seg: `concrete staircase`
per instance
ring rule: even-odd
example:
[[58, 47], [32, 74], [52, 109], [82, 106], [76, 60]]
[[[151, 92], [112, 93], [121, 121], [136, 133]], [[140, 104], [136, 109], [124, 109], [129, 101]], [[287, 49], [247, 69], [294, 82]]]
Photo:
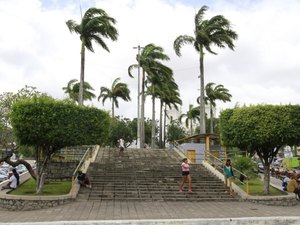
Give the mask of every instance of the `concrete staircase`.
[[104, 200], [111, 200], [164, 201], [228, 201], [236, 200], [236, 197], [232, 197], [225, 191], [223, 182], [217, 178], [205, 168], [201, 165], [192, 163], [191, 168], [192, 185], [193, 193], [188, 193], [187, 188], [187, 182], [185, 185], [183, 194], [179, 192], [179, 188], [181, 179], [181, 157], [175, 151], [165, 150], [137, 149], [126, 149], [121, 157], [118, 149], [100, 149], [95, 162], [91, 164], [88, 171], [92, 184], [92, 189], [85, 188], [81, 188], [77, 199], [82, 201], [87, 200], [97, 201]]

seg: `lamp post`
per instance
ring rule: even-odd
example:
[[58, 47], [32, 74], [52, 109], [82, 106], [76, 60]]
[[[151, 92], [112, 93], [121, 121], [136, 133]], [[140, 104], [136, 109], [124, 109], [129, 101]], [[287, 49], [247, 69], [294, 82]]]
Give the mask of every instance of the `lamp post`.
[[137, 59], [138, 61], [138, 86], [137, 105], [137, 148], [141, 148], [141, 144], [140, 139], [141, 135], [140, 118], [140, 51], [142, 47], [139, 44], [137, 47], [133, 47], [134, 49], [138, 49]]

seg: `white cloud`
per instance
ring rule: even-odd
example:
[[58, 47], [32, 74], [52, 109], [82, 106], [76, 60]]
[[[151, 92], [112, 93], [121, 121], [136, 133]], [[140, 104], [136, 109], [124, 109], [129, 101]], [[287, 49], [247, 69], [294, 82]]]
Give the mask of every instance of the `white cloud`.
[[[239, 35], [235, 51], [214, 48], [219, 55], [205, 54], [205, 82], [212, 82], [223, 85], [228, 88], [233, 96], [231, 103], [219, 103], [219, 108], [233, 107], [238, 101], [241, 105], [248, 104], [269, 103], [273, 104], [300, 103], [299, 87], [300, 83], [299, 74], [300, 66], [297, 54], [300, 50], [300, 37], [299, 20], [300, 2], [296, 0], [229, 1], [221, 0], [214, 0], [209, 6], [205, 19], [218, 14], [223, 15], [233, 23], [233, 28]], [[193, 35], [195, 13], [201, 6], [199, 2], [174, 0], [170, 1], [156, 0], [81, 0], [84, 12], [89, 7], [101, 7], [111, 16], [117, 20], [116, 26], [119, 32], [119, 38], [117, 42], [106, 41], [111, 53], [106, 52], [98, 46], [94, 46], [95, 53], [86, 53], [86, 74], [85, 78], [95, 89], [98, 96], [100, 86], [110, 87], [112, 82], [115, 78], [120, 77], [122, 82], [128, 83], [131, 93], [132, 102], [127, 103], [120, 100], [120, 108], [116, 110], [116, 114], [131, 117], [136, 117], [137, 80], [129, 77], [127, 73], [128, 66], [134, 63], [137, 52], [133, 47], [139, 45], [143, 46], [150, 43], [162, 46], [171, 59], [168, 64], [174, 71], [175, 79], [179, 85], [183, 102], [183, 111], [187, 111], [189, 103], [196, 105], [196, 99], [199, 94], [199, 57], [192, 46], [183, 46], [182, 51], [182, 57], [176, 56], [173, 49], [173, 42], [177, 36], [184, 34]], [[41, 91], [47, 92], [54, 97], [63, 98], [64, 94], [62, 88], [69, 80], [74, 78], [79, 79], [80, 59], [80, 41], [78, 35], [70, 33], [64, 22], [70, 19], [80, 22], [79, 1], [62, 1], [16, 0], [0, 0], [0, 25], [2, 29], [0, 36], [0, 91], [16, 91], [27, 85], [35, 86]], [[106, 102], [105, 106], [95, 100], [92, 104], [100, 108], [110, 109], [110, 103]], [[150, 117], [150, 104], [145, 116]], [[151, 103], [149, 98], [146, 103]]]

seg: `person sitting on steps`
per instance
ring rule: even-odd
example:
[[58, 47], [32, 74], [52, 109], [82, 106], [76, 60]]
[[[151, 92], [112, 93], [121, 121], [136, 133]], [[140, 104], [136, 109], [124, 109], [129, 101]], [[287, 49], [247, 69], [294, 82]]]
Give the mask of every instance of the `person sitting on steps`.
[[19, 184], [19, 175], [16, 170], [17, 169], [13, 169], [13, 170], [9, 172], [9, 174], [8, 178], [9, 182], [8, 181], [7, 185], [4, 186], [0, 189], [2, 190], [6, 189], [10, 189], [14, 190]]
[[294, 172], [291, 176], [291, 180], [289, 182], [287, 186], [287, 190], [288, 192], [295, 193], [296, 195], [296, 199], [299, 200], [300, 200], [300, 193], [298, 184], [297, 179], [297, 174], [295, 173]]
[[89, 177], [88, 178], [87, 174], [83, 173], [82, 171], [78, 171], [78, 175], [77, 178], [80, 185], [81, 186], [86, 187], [91, 189], [92, 185], [91, 187], [91, 183]]

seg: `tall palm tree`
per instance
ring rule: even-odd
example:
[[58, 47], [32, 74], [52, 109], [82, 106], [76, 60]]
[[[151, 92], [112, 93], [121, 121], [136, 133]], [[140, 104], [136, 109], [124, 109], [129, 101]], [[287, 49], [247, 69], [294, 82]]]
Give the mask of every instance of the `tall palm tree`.
[[133, 68], [138, 68], [139, 65], [142, 69], [142, 76], [141, 91], [140, 96], [141, 94], [141, 111], [140, 132], [141, 132], [140, 137], [140, 147], [143, 148], [145, 143], [145, 126], [144, 122], [145, 118], [144, 118], [145, 96], [145, 83], [146, 75], [149, 76], [154, 73], [158, 70], [163, 73], [166, 73], [171, 69], [164, 65], [159, 61], [164, 60], [169, 60], [169, 57], [163, 52], [163, 48], [160, 47], [153, 44], [147, 44], [143, 49], [140, 55], [138, 55], [137, 60], [140, 64], [134, 64], [130, 66], [129, 66], [128, 70], [129, 76], [133, 77], [132, 72]]
[[84, 80], [85, 58], [85, 48], [92, 52], [94, 52], [92, 41], [99, 45], [104, 49], [109, 52], [109, 50], [103, 39], [104, 38], [108, 38], [114, 41], [117, 40], [118, 32], [114, 26], [113, 26], [116, 22], [114, 18], [108, 16], [104, 10], [97, 8], [89, 8], [85, 13], [82, 19], [80, 24], [78, 24], [72, 20], [68, 20], [66, 23], [71, 33], [74, 32], [80, 35], [81, 45], [81, 70], [80, 75], [79, 100], [78, 99], [79, 105], [83, 105], [83, 90]]
[[[162, 93], [160, 96], [161, 105], [160, 106], [160, 132], [159, 139], [160, 147], [165, 147], [166, 129], [167, 108], [167, 107], [170, 109], [174, 107], [177, 111], [178, 109], [178, 105], [182, 105], [182, 100], [180, 99], [180, 95], [178, 87], [178, 86], [173, 79], [167, 83], [165, 83], [165, 89], [163, 89]], [[162, 125], [163, 110], [163, 106], [164, 108], [164, 120]], [[162, 141], [162, 133], [163, 131], [164, 141]]]
[[192, 44], [199, 53], [200, 57], [199, 59], [200, 63], [200, 112], [200, 134], [206, 133], [205, 118], [205, 110], [204, 87], [204, 50], [212, 54], [216, 55], [217, 53], [212, 50], [210, 46], [215, 45], [220, 48], [225, 48], [226, 46], [232, 50], [234, 50], [234, 46], [233, 41], [237, 39], [238, 37], [237, 33], [231, 29], [231, 23], [224, 16], [220, 15], [215, 16], [208, 20], [203, 19], [204, 14], [208, 7], [203, 5], [195, 16], [195, 25], [194, 36], [182, 35], [176, 38], [173, 45], [175, 52], [178, 56], [181, 56], [181, 47], [186, 44]]
[[[67, 87], [63, 87], [64, 93], [68, 94], [70, 99], [71, 99], [78, 103], [79, 88], [80, 84], [77, 79], [73, 79], [68, 82]], [[84, 82], [83, 89], [83, 100], [91, 100], [96, 97], [94, 93], [91, 91], [94, 91], [94, 89], [88, 82]]]
[[189, 111], [188, 109], [187, 113], [184, 113], [179, 116], [179, 121], [181, 122], [184, 117], [186, 118], [185, 120], [185, 124], [187, 128], [190, 128], [190, 134], [192, 137], [193, 133], [193, 124], [195, 121], [199, 121], [200, 123], [200, 111], [199, 107], [193, 107], [193, 106], [191, 103], [189, 106]]
[[147, 92], [146, 90], [147, 95], [151, 95], [152, 101], [152, 120], [151, 141], [151, 148], [155, 148], [155, 139], [156, 135], [155, 130], [156, 126], [155, 109], [155, 99], [160, 97], [162, 94], [165, 82], [166, 83], [172, 79], [173, 71], [169, 68], [170, 69], [165, 69], [161, 71], [160, 68], [156, 68], [158, 69], [152, 71], [152, 73], [148, 75], [145, 84], [147, 87]]
[[217, 107], [216, 106], [216, 101], [219, 100], [223, 101], [224, 102], [231, 101], [231, 99], [232, 95], [230, 94], [228, 89], [227, 89], [222, 85], [221, 84], [217, 85], [215, 83], [211, 82], [205, 86], [205, 90], [206, 94], [205, 100], [208, 104], [209, 102], [210, 110], [210, 132], [212, 135], [213, 131], [213, 108]]
[[102, 103], [104, 106], [104, 101], [105, 103], [106, 99], [110, 99], [112, 103], [112, 116], [114, 119], [114, 109], [115, 105], [118, 109], [119, 105], [118, 98], [120, 98], [124, 100], [125, 101], [129, 101], [131, 100], [130, 95], [130, 91], [127, 85], [127, 84], [119, 82], [120, 78], [116, 78], [113, 82], [111, 88], [112, 89], [110, 89], [106, 87], [100, 87], [100, 94], [98, 97], [98, 102], [102, 97]]

